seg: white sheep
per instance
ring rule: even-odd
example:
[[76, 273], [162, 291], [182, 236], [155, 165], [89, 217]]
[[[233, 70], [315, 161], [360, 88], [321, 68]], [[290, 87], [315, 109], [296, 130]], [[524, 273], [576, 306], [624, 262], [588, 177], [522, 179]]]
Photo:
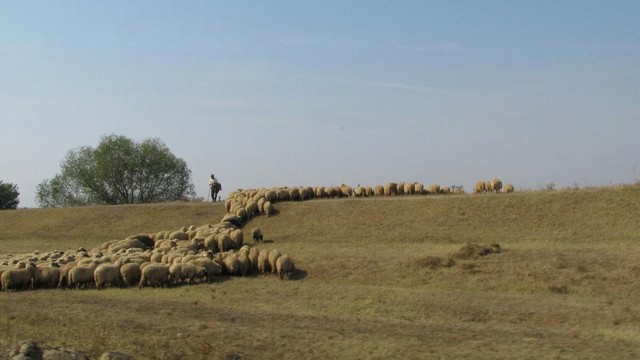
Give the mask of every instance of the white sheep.
[[121, 286], [122, 280], [120, 269], [123, 263], [123, 262], [119, 260], [115, 263], [108, 263], [100, 264], [94, 271], [94, 281], [97, 289], [100, 290], [104, 288], [108, 285], [113, 286]]
[[290, 280], [292, 274], [294, 270], [294, 266], [293, 262], [291, 258], [287, 253], [277, 258], [276, 265], [277, 271], [282, 281], [285, 276]]
[[8, 291], [9, 289], [26, 288], [34, 289], [34, 281], [36, 266], [34, 263], [29, 263], [26, 268], [14, 268], [5, 270], [0, 277], [0, 282], [3, 291]]
[[156, 287], [159, 286], [164, 286], [168, 284], [170, 280], [169, 271], [169, 266], [165, 264], [159, 264], [151, 263], [142, 268], [141, 277], [139, 284], [139, 290], [145, 285]]
[[270, 267], [268, 259], [269, 255], [269, 251], [265, 249], [264, 249], [259, 252], [258, 261], [258, 273], [263, 274], [271, 272], [271, 267]]
[[34, 286], [41, 286], [50, 288], [54, 288], [58, 285], [61, 271], [59, 266], [56, 262], [52, 262], [50, 266], [42, 266], [37, 267], [35, 271], [34, 282]]
[[125, 286], [132, 286], [135, 284], [139, 283], [141, 276], [140, 264], [133, 262], [123, 264], [120, 268], [120, 274], [122, 281]]
[[272, 249], [269, 253], [268, 256], [268, 260], [269, 266], [271, 270], [271, 273], [277, 273], [276, 262], [277, 260], [281, 255], [280, 251], [276, 249]]
[[68, 286], [72, 288], [73, 286], [77, 289], [82, 286], [87, 287], [94, 283], [94, 278], [93, 274], [95, 269], [101, 264], [94, 259], [89, 265], [85, 266], [79, 265], [74, 267], [69, 271], [68, 278]]

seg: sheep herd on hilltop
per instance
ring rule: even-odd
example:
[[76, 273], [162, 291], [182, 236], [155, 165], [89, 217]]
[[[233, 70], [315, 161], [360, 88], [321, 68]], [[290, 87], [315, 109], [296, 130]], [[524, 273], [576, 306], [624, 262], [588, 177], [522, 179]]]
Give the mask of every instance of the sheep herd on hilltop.
[[[276, 211], [274, 204], [278, 202], [328, 198], [413, 195], [442, 195], [465, 192], [461, 186], [424, 185], [417, 182], [391, 182], [385, 185], [352, 187], [347, 185], [324, 187], [280, 187], [268, 189], [239, 189], [230, 193], [225, 202], [226, 214], [219, 223], [161, 231], [151, 234], [140, 234], [117, 240], [106, 241], [100, 246], [89, 250], [85, 249], [43, 252], [37, 250], [30, 254], [14, 255], [10, 254], [0, 257], [0, 289], [6, 290], [46, 288], [95, 288], [99, 290], [108, 287], [164, 287], [211, 282], [222, 276], [244, 276], [252, 274], [276, 274], [282, 279], [291, 279], [296, 269], [291, 256], [276, 249], [259, 249], [258, 245], [262, 246], [264, 237], [260, 228], [253, 228], [250, 232], [252, 244], [245, 243], [245, 231], [242, 227], [253, 217], [261, 215], [273, 216]], [[500, 192], [503, 188], [502, 183], [498, 178], [490, 181], [479, 181], [474, 188], [473, 193]], [[504, 192], [513, 192], [513, 186], [508, 184], [504, 186]]]

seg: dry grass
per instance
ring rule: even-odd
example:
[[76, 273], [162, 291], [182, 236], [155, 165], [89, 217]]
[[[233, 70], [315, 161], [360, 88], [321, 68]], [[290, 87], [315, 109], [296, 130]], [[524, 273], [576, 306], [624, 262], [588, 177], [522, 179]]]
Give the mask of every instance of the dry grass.
[[[28, 337], [49, 345], [65, 345], [94, 355], [115, 349], [148, 359], [253, 359], [276, 358], [288, 359], [485, 358], [640, 358], [640, 287], [637, 280], [640, 273], [640, 187], [630, 186], [584, 190], [532, 192], [498, 195], [327, 200], [277, 204], [278, 216], [256, 218], [246, 226], [259, 226], [265, 235], [265, 249], [274, 247], [292, 255], [300, 271], [295, 281], [281, 281], [275, 276], [225, 279], [218, 283], [163, 289], [121, 289], [72, 291], [46, 290], [0, 293], [0, 347]], [[0, 254], [96, 245], [111, 238], [220, 221], [224, 211], [220, 204], [180, 203], [172, 204], [51, 210], [39, 209], [0, 212]]]

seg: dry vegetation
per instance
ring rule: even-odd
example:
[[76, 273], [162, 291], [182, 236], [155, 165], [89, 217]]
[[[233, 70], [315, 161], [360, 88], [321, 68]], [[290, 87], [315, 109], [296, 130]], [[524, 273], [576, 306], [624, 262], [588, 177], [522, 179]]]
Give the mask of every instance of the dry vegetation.
[[[548, 191], [502, 194], [320, 200], [276, 204], [279, 213], [271, 218], [257, 217], [247, 227], [260, 226], [268, 242], [260, 247], [276, 247], [292, 255], [300, 271], [295, 281], [280, 281], [275, 275], [224, 279], [217, 283], [163, 289], [51, 290], [0, 292], [0, 349], [23, 339], [35, 339], [38, 343], [71, 347], [95, 356], [107, 350], [119, 350], [142, 359], [266, 359], [507, 358], [640, 358], [640, 247], [640, 186], [626, 186], [572, 191]], [[89, 247], [137, 233], [218, 222], [225, 212], [222, 204], [198, 203], [59, 209], [32, 209], [0, 212], [0, 254], [82, 246]]]

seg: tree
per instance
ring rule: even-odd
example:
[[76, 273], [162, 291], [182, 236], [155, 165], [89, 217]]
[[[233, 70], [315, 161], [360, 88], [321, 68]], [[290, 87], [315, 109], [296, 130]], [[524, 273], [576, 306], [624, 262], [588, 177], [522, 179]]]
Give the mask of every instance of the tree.
[[46, 180], [38, 185], [36, 197], [41, 207], [59, 207], [104, 204], [119, 204], [148, 203], [179, 200], [195, 196], [194, 186], [191, 180], [191, 172], [185, 161], [174, 156], [165, 144], [160, 139], [147, 139], [139, 144], [123, 136], [103, 136], [95, 149], [88, 146], [69, 151], [61, 166], [61, 173], [50, 180]]
[[4, 183], [0, 180], [0, 210], [13, 209], [17, 209], [19, 202], [19, 192], [16, 185], [11, 183]]

